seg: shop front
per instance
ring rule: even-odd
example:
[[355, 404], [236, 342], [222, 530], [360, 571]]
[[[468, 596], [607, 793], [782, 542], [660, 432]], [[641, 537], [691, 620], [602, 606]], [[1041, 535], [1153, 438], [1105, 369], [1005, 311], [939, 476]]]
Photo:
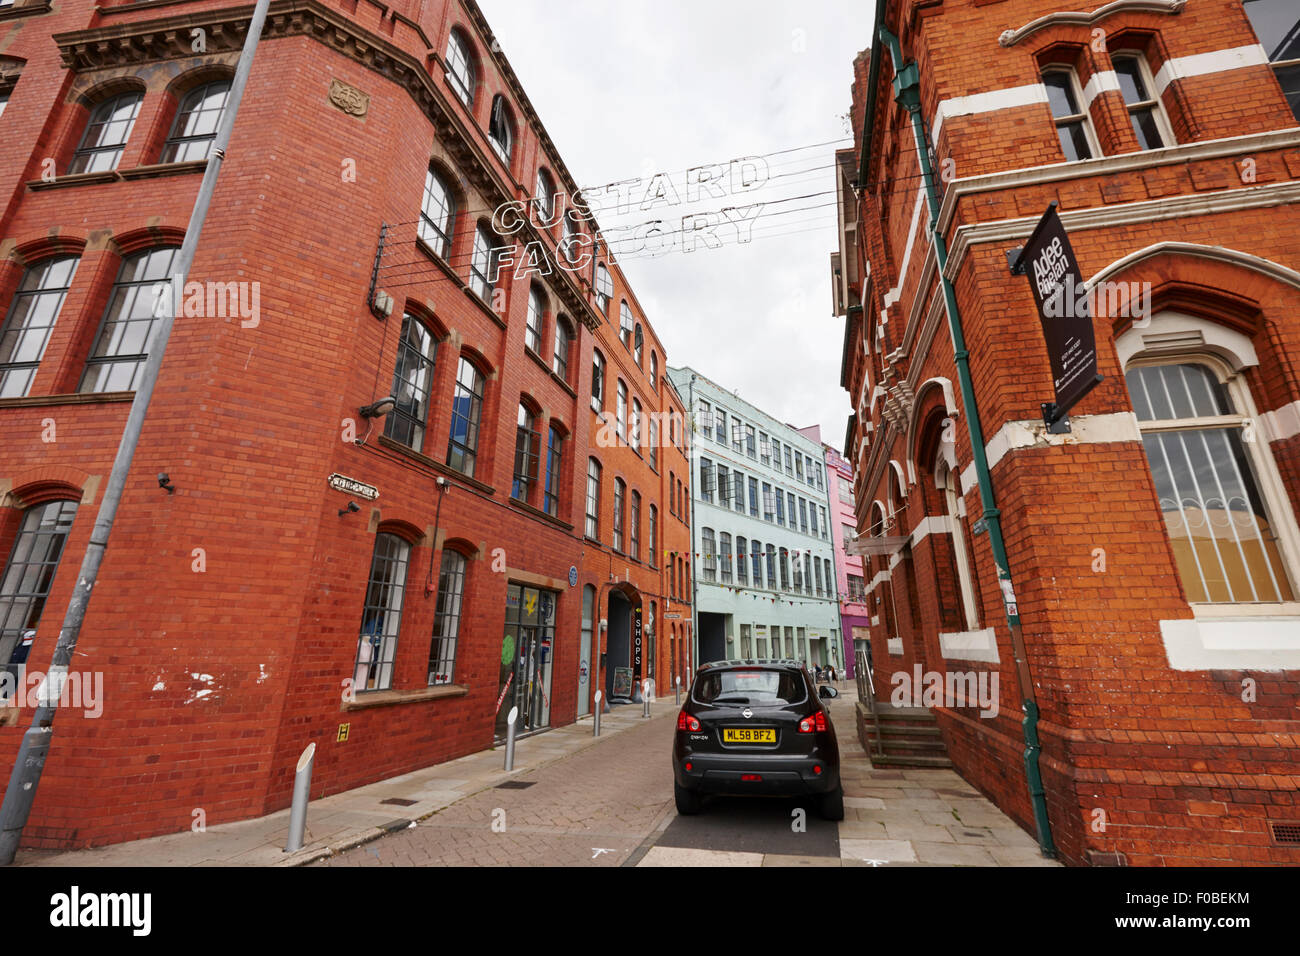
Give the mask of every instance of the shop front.
[[556, 612], [559, 596], [554, 592], [512, 582], [508, 586], [504, 634], [501, 650], [498, 696], [500, 703], [496, 717], [495, 733], [498, 740], [506, 736], [508, 715], [513, 706], [518, 708], [516, 733], [526, 733], [544, 729], [550, 726]]

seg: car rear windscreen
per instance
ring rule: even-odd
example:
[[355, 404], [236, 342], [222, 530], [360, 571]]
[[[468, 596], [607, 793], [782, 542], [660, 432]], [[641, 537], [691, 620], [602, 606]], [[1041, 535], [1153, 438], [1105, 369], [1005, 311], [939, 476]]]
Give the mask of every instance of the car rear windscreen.
[[703, 674], [698, 677], [693, 692], [693, 697], [701, 703], [722, 705], [731, 704], [772, 704], [781, 705], [803, 702], [807, 695], [804, 683], [799, 673], [783, 670], [756, 669], [752, 670], [726, 670]]

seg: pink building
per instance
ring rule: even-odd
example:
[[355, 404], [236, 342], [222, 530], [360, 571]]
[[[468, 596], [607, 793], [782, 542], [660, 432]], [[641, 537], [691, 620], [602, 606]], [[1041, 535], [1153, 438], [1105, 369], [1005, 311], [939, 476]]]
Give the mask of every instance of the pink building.
[[843, 645], [848, 677], [855, 677], [857, 660], [856, 650], [860, 649], [869, 656], [868, 647], [870, 617], [865, 601], [865, 584], [861, 557], [846, 554], [846, 543], [854, 536], [856, 524], [852, 466], [835, 448], [823, 443], [828, 487], [828, 497], [832, 513], [831, 530], [834, 544]]

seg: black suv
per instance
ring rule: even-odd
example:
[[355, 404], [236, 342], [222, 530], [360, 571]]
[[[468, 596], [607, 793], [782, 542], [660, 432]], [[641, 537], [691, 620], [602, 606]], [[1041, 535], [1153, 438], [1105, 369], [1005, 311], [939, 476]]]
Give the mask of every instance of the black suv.
[[819, 690], [801, 663], [793, 660], [764, 661], [732, 660], [706, 664], [700, 667], [678, 719], [673, 752], [674, 790], [678, 812], [687, 815], [699, 812], [704, 794], [797, 796], [815, 795], [820, 814], [831, 821], [844, 819], [838, 747], [834, 729], [822, 699], [837, 696], [835, 689], [825, 685]]

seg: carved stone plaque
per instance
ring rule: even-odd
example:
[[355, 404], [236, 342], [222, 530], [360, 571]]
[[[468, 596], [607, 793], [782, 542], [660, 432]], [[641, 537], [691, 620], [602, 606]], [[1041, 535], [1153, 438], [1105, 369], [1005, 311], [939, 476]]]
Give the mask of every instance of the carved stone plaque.
[[367, 113], [370, 99], [369, 95], [337, 79], [332, 79], [329, 92], [329, 98], [332, 104], [344, 112], [358, 117], [363, 116]]

